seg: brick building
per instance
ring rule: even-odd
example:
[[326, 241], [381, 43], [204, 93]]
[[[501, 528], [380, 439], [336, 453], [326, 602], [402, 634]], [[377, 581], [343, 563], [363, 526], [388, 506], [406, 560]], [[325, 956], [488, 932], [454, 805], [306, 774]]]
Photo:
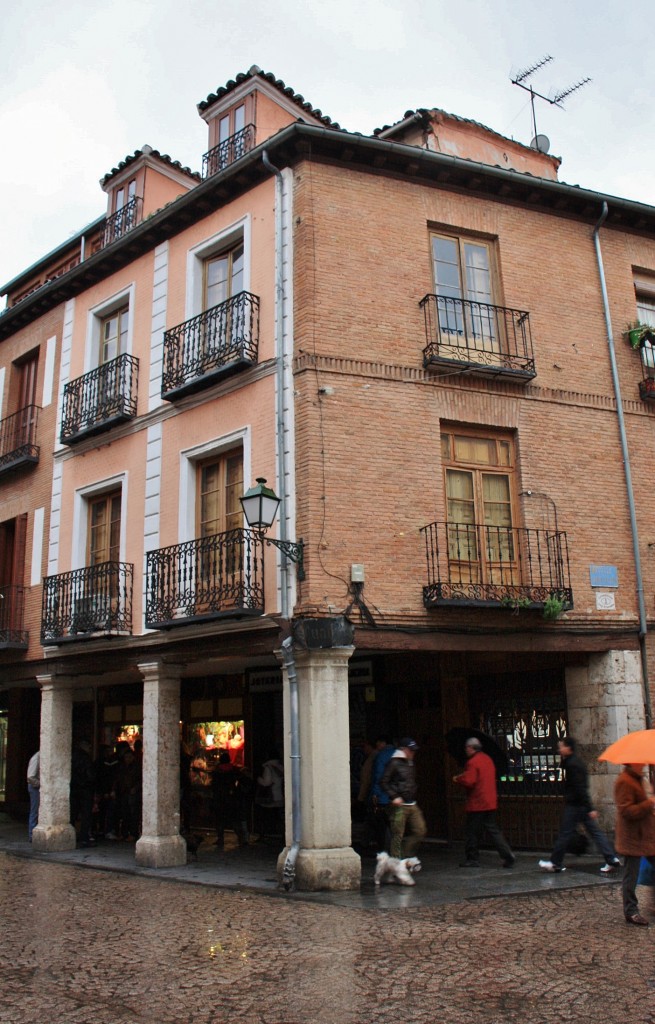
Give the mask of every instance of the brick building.
[[[445, 736], [452, 727], [478, 728], [494, 736], [509, 758], [501, 786], [502, 825], [514, 845], [547, 850], [560, 813], [555, 741], [566, 730], [578, 736], [590, 764], [603, 746], [650, 715], [648, 618], [654, 587], [649, 520], [652, 352], [649, 332], [638, 334], [634, 351], [624, 335], [631, 322], [655, 323], [655, 209], [559, 183], [557, 160], [441, 110], [420, 110], [368, 137], [346, 132], [277, 79], [254, 66], [198, 105], [210, 133], [201, 176], [145, 146], [103, 178], [107, 215], [5, 287], [9, 306], [0, 319], [0, 364], [4, 369], [2, 421], [40, 402], [38, 467], [9, 460], [0, 479], [0, 529], [16, 538], [0, 584], [25, 590], [24, 638], [0, 643], [0, 689], [7, 739], [7, 806], [20, 803], [23, 764], [37, 740], [33, 714], [41, 692], [42, 813], [34, 841], [44, 850], [75, 844], [67, 808], [70, 744], [84, 735], [95, 743], [143, 738], [143, 819], [136, 860], [154, 866], [180, 862], [178, 740], [199, 756], [198, 778], [207, 776], [220, 746], [255, 771], [271, 748], [285, 744], [288, 845], [298, 839], [297, 879], [308, 888], [358, 885], [360, 861], [351, 848], [349, 744], [374, 733], [413, 734], [418, 739], [421, 800], [432, 837], [453, 841], [461, 835], [462, 803], [449, 784], [454, 765]], [[261, 477], [281, 499], [279, 518], [267, 533], [247, 529], [238, 498]], [[604, 765], [592, 777], [596, 801], [611, 825], [611, 779]], [[40, 353], [29, 402], [14, 383], [35, 351]], [[294, 830], [291, 818], [293, 765], [298, 771], [301, 814]], [[208, 812], [199, 783], [193, 810], [201, 827]], [[291, 635], [282, 669], [280, 643]]]

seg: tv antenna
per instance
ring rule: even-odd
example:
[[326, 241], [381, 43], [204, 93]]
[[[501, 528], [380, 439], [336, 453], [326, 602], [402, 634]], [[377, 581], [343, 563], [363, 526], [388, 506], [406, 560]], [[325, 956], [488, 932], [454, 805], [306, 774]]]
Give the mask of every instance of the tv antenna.
[[511, 80], [512, 84], [516, 85], [530, 93], [532, 116], [533, 136], [531, 147], [541, 152], [548, 152], [550, 143], [546, 135], [538, 135], [535, 110], [535, 98], [539, 98], [563, 110], [563, 100], [593, 80], [589, 76], [562, 90], [554, 91], [550, 96], [546, 96], [536, 91], [531, 83], [525, 84], [530, 77], [554, 59], [548, 54], [530, 66], [519, 71]]

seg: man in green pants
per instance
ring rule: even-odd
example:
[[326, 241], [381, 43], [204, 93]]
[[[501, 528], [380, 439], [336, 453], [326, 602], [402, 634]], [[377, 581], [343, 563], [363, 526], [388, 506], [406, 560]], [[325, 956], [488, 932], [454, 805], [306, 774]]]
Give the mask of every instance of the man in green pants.
[[414, 740], [408, 737], [401, 740], [386, 768], [381, 783], [383, 789], [389, 796], [389, 815], [391, 836], [390, 855], [399, 858], [413, 856], [427, 830], [423, 814], [416, 801], [416, 785], [414, 760], [418, 747]]

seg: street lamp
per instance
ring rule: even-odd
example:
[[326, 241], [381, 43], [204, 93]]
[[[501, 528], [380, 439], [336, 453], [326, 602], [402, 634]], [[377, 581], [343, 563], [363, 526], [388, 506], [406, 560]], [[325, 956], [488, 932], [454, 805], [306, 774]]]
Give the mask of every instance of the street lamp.
[[267, 545], [272, 545], [281, 550], [286, 557], [297, 565], [297, 580], [302, 582], [305, 578], [303, 558], [304, 552], [304, 547], [302, 539], [297, 542], [286, 541], [265, 537], [265, 533], [274, 522], [281, 501], [272, 489], [266, 486], [266, 478], [257, 478], [256, 485], [248, 489], [245, 495], [239, 499], [248, 526], [260, 535]]

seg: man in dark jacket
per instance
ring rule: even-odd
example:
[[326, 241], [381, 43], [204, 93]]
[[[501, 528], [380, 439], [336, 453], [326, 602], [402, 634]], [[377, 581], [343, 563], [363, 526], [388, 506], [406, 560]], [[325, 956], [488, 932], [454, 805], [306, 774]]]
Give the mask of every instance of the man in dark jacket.
[[394, 753], [383, 774], [381, 785], [389, 798], [389, 816], [391, 833], [390, 856], [399, 858], [413, 856], [427, 830], [422, 812], [416, 802], [416, 785], [414, 760], [418, 747], [412, 738], [405, 738], [400, 741], [398, 749]]
[[609, 874], [615, 871], [620, 862], [609, 840], [601, 830], [597, 822], [598, 815], [592, 806], [589, 794], [587, 768], [576, 754], [576, 741], [569, 737], [565, 737], [559, 740], [558, 746], [564, 778], [564, 797], [565, 805], [559, 834], [555, 842], [550, 860], [539, 860], [540, 870], [551, 872], [559, 872], [564, 870], [563, 861], [571, 840], [580, 825], [587, 831], [605, 860], [605, 865], [600, 869], [602, 874]]

